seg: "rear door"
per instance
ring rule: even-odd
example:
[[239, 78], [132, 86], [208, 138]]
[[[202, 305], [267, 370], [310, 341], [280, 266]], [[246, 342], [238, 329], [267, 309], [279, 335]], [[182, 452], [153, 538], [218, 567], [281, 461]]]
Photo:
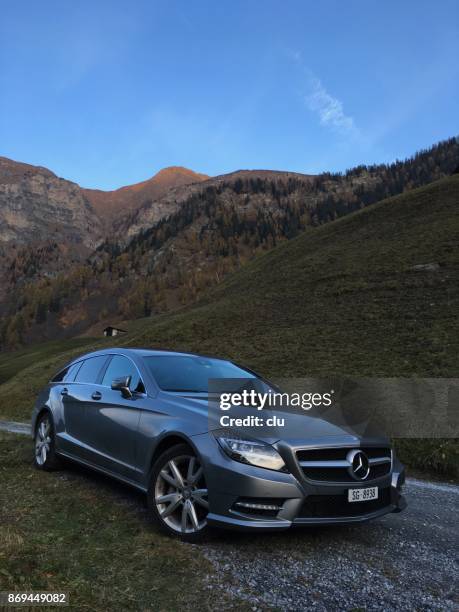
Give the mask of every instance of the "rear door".
[[[144, 384], [137, 367], [131, 359], [122, 355], [113, 355], [105, 370], [95, 393], [88, 402], [86, 414], [86, 425], [88, 430], [89, 442], [94, 455], [93, 460], [106, 469], [131, 479], [137, 480], [141, 471], [136, 465], [135, 454], [140, 416], [142, 409], [146, 408], [146, 397]], [[131, 376], [131, 385], [132, 397], [126, 399], [120, 392], [110, 389], [114, 378]]]
[[56, 435], [59, 439], [59, 448], [69, 451], [69, 442], [64, 439], [67, 437], [66, 426], [71, 430], [77, 428], [77, 424], [73, 422], [74, 414], [71, 408], [71, 386], [79, 369], [82, 364], [82, 360], [69, 366], [62, 370], [52, 379], [51, 398], [53, 405], [58, 406], [54, 413], [54, 424]]
[[61, 392], [62, 396], [64, 419], [64, 431], [61, 435], [61, 449], [84, 459], [90, 459], [91, 454], [88, 447], [90, 439], [90, 432], [87, 425], [87, 411], [88, 405], [91, 401], [91, 396], [97, 391], [97, 382], [109, 358], [108, 355], [89, 357], [81, 362], [78, 369], [74, 374], [74, 381], [64, 379]]

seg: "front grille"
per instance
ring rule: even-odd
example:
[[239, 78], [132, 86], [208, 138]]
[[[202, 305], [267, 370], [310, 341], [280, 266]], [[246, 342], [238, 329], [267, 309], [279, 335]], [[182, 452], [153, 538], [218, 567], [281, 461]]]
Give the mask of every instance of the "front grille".
[[347, 498], [347, 494], [337, 495], [314, 495], [308, 496], [303, 504], [298, 518], [336, 518], [360, 516], [372, 513], [384, 508], [390, 505], [390, 487], [379, 490], [379, 499], [359, 502], [349, 502]]
[[363, 480], [368, 481], [390, 474], [392, 460], [391, 449], [387, 447], [367, 447], [357, 448], [341, 447], [339, 448], [329, 448], [307, 449], [297, 451], [296, 456], [300, 466], [306, 478], [316, 481], [325, 482], [354, 483], [360, 480], [353, 477], [349, 472], [350, 464], [347, 458], [349, 452], [353, 450], [359, 450], [364, 452], [369, 461], [369, 475]]

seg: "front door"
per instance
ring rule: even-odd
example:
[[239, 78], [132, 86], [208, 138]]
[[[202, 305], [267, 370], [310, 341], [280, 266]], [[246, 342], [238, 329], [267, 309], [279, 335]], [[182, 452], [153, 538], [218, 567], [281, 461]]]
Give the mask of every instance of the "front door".
[[[113, 355], [100, 383], [94, 386], [94, 391], [86, 408], [86, 425], [88, 430], [89, 440], [93, 455], [92, 461], [104, 468], [131, 479], [136, 480], [140, 477], [141, 471], [135, 460], [135, 452], [141, 411], [146, 408], [146, 399], [145, 390], [138, 371], [135, 365], [129, 358], [119, 355]], [[120, 391], [111, 389], [111, 384], [114, 378], [131, 376], [131, 385], [132, 397], [124, 397]]]

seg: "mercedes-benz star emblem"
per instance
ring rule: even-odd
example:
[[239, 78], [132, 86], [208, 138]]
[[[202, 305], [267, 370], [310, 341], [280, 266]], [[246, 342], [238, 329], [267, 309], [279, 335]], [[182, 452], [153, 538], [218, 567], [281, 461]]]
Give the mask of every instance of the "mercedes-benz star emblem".
[[352, 477], [358, 480], [365, 480], [368, 476], [370, 471], [370, 467], [368, 457], [363, 451], [359, 450], [351, 450], [347, 455], [346, 459], [349, 463], [348, 471]]

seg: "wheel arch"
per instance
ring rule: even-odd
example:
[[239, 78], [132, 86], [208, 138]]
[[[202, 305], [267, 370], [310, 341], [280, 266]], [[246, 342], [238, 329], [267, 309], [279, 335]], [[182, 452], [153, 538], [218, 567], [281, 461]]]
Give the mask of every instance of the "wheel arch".
[[46, 405], [44, 405], [39, 409], [38, 410], [34, 420], [31, 433], [34, 438], [37, 429], [37, 425], [40, 419], [45, 413], [49, 414], [52, 421], [53, 426], [54, 428], [54, 419], [52, 411], [50, 407]]
[[151, 454], [149, 466], [149, 472], [151, 473], [154, 464], [158, 457], [166, 451], [179, 444], [186, 444], [196, 455], [202, 463], [202, 459], [200, 453], [191, 439], [180, 432], [167, 432], [158, 440], [153, 449]]

